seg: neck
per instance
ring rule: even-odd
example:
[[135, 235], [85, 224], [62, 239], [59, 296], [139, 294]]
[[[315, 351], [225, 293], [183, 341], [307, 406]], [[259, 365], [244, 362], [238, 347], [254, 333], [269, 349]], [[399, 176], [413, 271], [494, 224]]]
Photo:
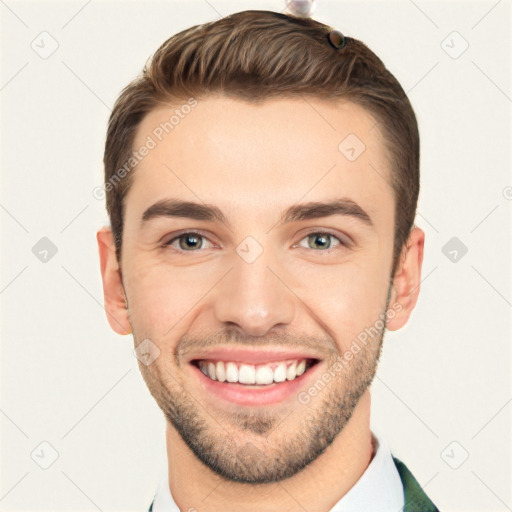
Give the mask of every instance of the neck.
[[365, 471], [372, 459], [373, 449], [370, 427], [370, 395], [368, 389], [359, 401], [348, 423], [325, 452], [300, 472], [291, 477], [276, 483], [254, 485], [245, 483], [228, 482], [204, 465], [188, 448], [172, 425], [167, 424], [166, 437], [169, 477], [169, 486], [174, 500], [181, 511], [238, 512], [270, 512], [278, 509], [284, 512], [296, 512], [305, 510], [328, 511], [352, 488]]

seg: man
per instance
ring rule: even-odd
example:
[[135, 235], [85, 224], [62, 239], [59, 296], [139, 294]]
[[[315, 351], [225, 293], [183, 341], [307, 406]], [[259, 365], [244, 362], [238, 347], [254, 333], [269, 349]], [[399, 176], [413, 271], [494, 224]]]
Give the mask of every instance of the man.
[[437, 511], [404, 464], [392, 456], [384, 440], [370, 430], [370, 386], [378, 364], [385, 328], [396, 331], [406, 323], [418, 298], [425, 233], [413, 225], [419, 188], [419, 139], [415, 115], [400, 85], [367, 46], [318, 22], [266, 11], [245, 11], [183, 31], [163, 43], [139, 77], [123, 90], [111, 115], [105, 149], [105, 190], [111, 225], [97, 232], [107, 317], [111, 326], [119, 335], [133, 333], [139, 366], [148, 388], [165, 415], [168, 471], [149, 510], [164, 511]]

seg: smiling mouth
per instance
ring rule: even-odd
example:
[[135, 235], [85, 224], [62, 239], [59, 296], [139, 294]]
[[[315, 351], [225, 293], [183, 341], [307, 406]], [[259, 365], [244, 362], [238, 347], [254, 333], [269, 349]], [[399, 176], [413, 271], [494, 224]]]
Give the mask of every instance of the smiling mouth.
[[319, 362], [319, 359], [305, 358], [299, 358], [258, 364], [254, 364], [235, 361], [227, 361], [207, 359], [200, 359], [192, 360], [190, 363], [200, 369], [203, 374], [211, 380], [223, 383], [242, 384], [249, 387], [267, 386], [295, 380], [302, 375]]

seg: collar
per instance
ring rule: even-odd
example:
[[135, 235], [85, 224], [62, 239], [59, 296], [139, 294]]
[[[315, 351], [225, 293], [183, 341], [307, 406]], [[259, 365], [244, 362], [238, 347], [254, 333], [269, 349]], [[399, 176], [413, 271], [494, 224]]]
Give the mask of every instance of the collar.
[[329, 512], [359, 512], [363, 510], [367, 512], [401, 512], [404, 505], [404, 492], [401, 480], [389, 448], [384, 439], [374, 431], [372, 431], [372, 440], [374, 447], [374, 455], [370, 463], [360, 478], [348, 492], [333, 507]]

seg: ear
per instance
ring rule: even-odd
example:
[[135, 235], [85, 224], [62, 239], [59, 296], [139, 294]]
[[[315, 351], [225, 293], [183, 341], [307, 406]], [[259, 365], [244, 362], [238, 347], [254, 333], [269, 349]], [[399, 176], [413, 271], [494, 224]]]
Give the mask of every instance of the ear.
[[97, 233], [97, 238], [104, 295], [105, 311], [107, 315], [107, 319], [112, 329], [117, 333], [121, 335], [130, 334], [132, 330], [129, 320], [126, 298], [121, 271], [119, 267], [115, 251], [115, 246], [113, 233], [109, 227], [103, 227]]
[[398, 330], [406, 324], [416, 304], [420, 289], [425, 234], [420, 228], [414, 227], [411, 231], [407, 241], [402, 251], [393, 279], [390, 299], [388, 311], [395, 310], [395, 315], [387, 320], [386, 327], [389, 330]]

